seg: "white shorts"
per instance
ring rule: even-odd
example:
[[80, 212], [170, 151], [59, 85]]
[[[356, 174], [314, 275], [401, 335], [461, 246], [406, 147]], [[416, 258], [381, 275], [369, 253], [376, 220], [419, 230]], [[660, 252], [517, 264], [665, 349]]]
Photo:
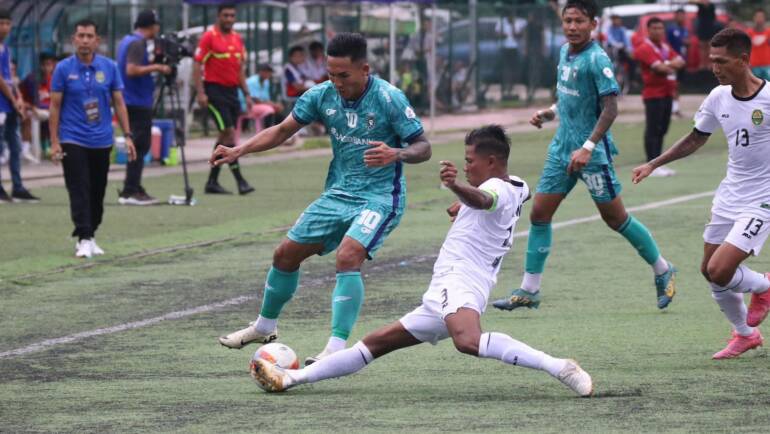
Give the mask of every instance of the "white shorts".
[[706, 243], [711, 244], [720, 244], [727, 242], [748, 254], [759, 255], [764, 243], [770, 234], [770, 218], [764, 217], [760, 218], [753, 215], [745, 214], [738, 215], [734, 220], [717, 214], [712, 214], [711, 220], [705, 227], [703, 238]]
[[429, 342], [433, 345], [449, 336], [444, 320], [446, 316], [455, 313], [461, 308], [470, 308], [482, 314], [485, 310], [489, 295], [489, 288], [482, 288], [464, 273], [454, 271], [434, 276], [428, 289], [423, 296], [422, 304], [399, 320], [406, 330], [417, 339], [423, 342]]

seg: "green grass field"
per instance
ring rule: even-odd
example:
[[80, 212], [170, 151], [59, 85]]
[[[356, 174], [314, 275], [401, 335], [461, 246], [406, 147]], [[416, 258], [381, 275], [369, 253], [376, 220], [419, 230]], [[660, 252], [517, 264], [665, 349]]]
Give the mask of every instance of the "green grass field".
[[[490, 309], [482, 319], [485, 330], [501, 331], [556, 356], [576, 358], [594, 377], [597, 397], [581, 400], [546, 374], [461, 355], [448, 342], [411, 348], [380, 359], [357, 375], [271, 395], [264, 394], [249, 379], [246, 368], [255, 346], [237, 352], [219, 346], [215, 338], [252, 320], [273, 248], [302, 210], [321, 190], [328, 160], [315, 158], [246, 167], [246, 176], [259, 191], [248, 197], [200, 197], [196, 207], [123, 208], [115, 205], [117, 184], [110, 183], [106, 218], [97, 239], [108, 255], [86, 263], [75, 259], [64, 188], [37, 189], [41, 204], [5, 206], [0, 210], [0, 354], [58, 337], [131, 323], [228, 300], [231, 304], [203, 312], [47, 346], [38, 351], [0, 357], [0, 432], [481, 432], [766, 431], [770, 420], [770, 361], [763, 350], [750, 352], [738, 360], [715, 362], [709, 356], [724, 346], [730, 330], [699, 273], [703, 226], [709, 214], [710, 196], [635, 212], [654, 233], [664, 255], [680, 268], [678, 296], [666, 312], [657, 311], [651, 271], [624, 239], [595, 220], [557, 229], [544, 280], [543, 301], [540, 310], [505, 313]], [[436, 144], [431, 162], [407, 168], [410, 206], [400, 226], [365, 270], [367, 298], [351, 341], [413, 309], [428, 284], [433, 261], [449, 225], [444, 210], [454, 197], [438, 186], [438, 160], [462, 161], [462, 143]], [[629, 208], [715, 189], [725, 171], [725, 141], [718, 135], [696, 155], [673, 165], [679, 175], [630, 185], [630, 169], [642, 159], [641, 126], [620, 124], [613, 129], [622, 149], [616, 164]], [[302, 268], [301, 288], [280, 319], [280, 341], [292, 346], [302, 359], [321, 350], [329, 333], [330, 292], [334, 282], [333, 256], [312, 259]], [[551, 131], [515, 135], [510, 170], [535, 186]], [[501, 296], [520, 281], [527, 238], [521, 236], [506, 259], [493, 297]], [[579, 185], [556, 216], [561, 222], [597, 214], [584, 187]], [[146, 179], [147, 190], [161, 198], [181, 190], [180, 176]], [[678, 122], [669, 134], [670, 141], [688, 131], [690, 122]], [[767, 255], [748, 262], [757, 271], [770, 268]], [[194, 187], [201, 187], [206, 174], [193, 174]], [[521, 219], [517, 231], [528, 229], [527, 219]]]

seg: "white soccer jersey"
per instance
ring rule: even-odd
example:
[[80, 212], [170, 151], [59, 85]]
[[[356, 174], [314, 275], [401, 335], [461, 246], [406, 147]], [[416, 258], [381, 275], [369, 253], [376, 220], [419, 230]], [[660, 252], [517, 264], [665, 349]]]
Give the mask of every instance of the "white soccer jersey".
[[478, 187], [495, 197], [495, 203], [490, 210], [481, 210], [462, 205], [456, 218], [445, 239], [434, 267], [434, 276], [449, 270], [461, 270], [477, 278], [479, 283], [486, 287], [492, 287], [496, 282], [496, 278], [503, 257], [510, 249], [513, 243], [513, 235], [516, 223], [521, 213], [523, 203], [527, 200], [530, 194], [528, 185], [518, 177], [510, 176], [509, 182], [498, 178], [491, 178]]
[[739, 214], [766, 215], [770, 209], [770, 88], [765, 81], [754, 96], [747, 98], [740, 98], [733, 95], [731, 86], [719, 86], [712, 90], [695, 115], [695, 127], [698, 131], [711, 134], [720, 126], [727, 138], [728, 150], [728, 160], [726, 176], [720, 184], [713, 201], [712, 213], [731, 218]]

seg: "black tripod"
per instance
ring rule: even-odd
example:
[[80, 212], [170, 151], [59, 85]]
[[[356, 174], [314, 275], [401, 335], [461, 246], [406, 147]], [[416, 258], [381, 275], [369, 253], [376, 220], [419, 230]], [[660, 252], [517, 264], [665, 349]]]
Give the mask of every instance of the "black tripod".
[[164, 95], [168, 94], [171, 107], [172, 118], [174, 122], [174, 131], [177, 147], [179, 148], [183, 171], [184, 187], [185, 194], [184, 198], [172, 195], [169, 199], [169, 204], [176, 205], [194, 205], [193, 190], [190, 186], [186, 163], [185, 150], [186, 141], [185, 134], [185, 118], [180, 99], [179, 90], [176, 84], [177, 73], [177, 69], [175, 65], [171, 65], [172, 71], [170, 74], [164, 76], [155, 102], [153, 108], [153, 117], [157, 114], [160, 107], [163, 102]]

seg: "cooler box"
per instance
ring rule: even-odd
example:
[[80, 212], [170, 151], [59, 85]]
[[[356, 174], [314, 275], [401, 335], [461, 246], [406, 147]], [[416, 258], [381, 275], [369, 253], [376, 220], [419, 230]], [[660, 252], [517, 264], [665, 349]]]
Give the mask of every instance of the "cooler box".
[[153, 122], [153, 126], [159, 128], [161, 131], [161, 135], [160, 152], [158, 158], [159, 160], [164, 161], [168, 159], [170, 150], [174, 141], [174, 119], [155, 119]]
[[151, 131], [151, 151], [152, 159], [157, 161], [161, 160], [162, 140], [162, 130], [154, 125]]

